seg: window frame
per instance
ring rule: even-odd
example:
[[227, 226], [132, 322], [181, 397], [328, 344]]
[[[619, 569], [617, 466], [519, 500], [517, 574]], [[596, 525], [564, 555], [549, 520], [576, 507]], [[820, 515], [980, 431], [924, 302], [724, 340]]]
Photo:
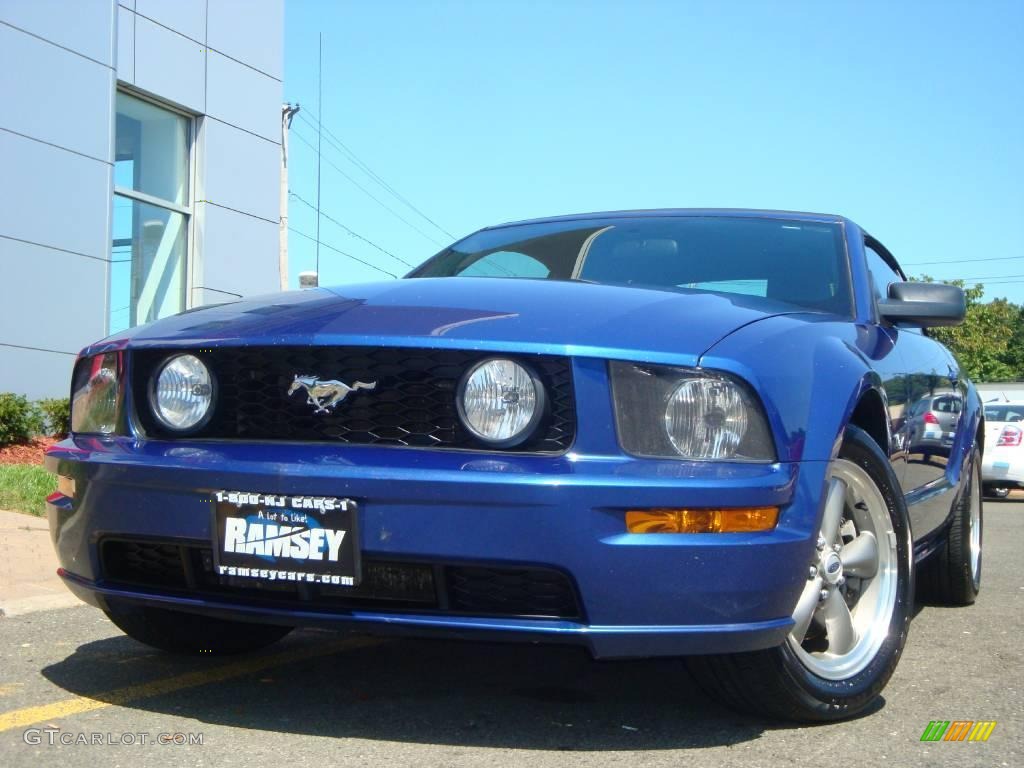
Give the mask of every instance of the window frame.
[[882, 324], [881, 314], [877, 305], [888, 298], [888, 289], [885, 296], [877, 296], [875, 289], [875, 279], [869, 263], [868, 250], [873, 251], [886, 265], [890, 267], [903, 282], [909, 281], [906, 274], [890, 251], [880, 242], [869, 234], [863, 233], [863, 244], [865, 264], [865, 268], [870, 280], [869, 288], [872, 300], [871, 304], [874, 314], [874, 323]]
[[[182, 311], [194, 308], [193, 294], [197, 228], [195, 222], [197, 197], [196, 193], [197, 175], [197, 148], [200, 122], [198, 115], [118, 82], [112, 110], [113, 122], [112, 142], [116, 145], [117, 94], [121, 93], [185, 119], [187, 134], [187, 168], [185, 173], [188, 183], [188, 191], [184, 205], [139, 191], [114, 184], [113, 163], [111, 170], [110, 248], [113, 249], [113, 205], [115, 197], [120, 197], [174, 212], [184, 216], [185, 223], [184, 284], [182, 288]], [[110, 292], [112, 263], [108, 262], [106, 282], [107, 288], [107, 304], [104, 323], [106, 335], [110, 335], [110, 325], [113, 297]], [[112, 163], [117, 162], [115, 155]]]

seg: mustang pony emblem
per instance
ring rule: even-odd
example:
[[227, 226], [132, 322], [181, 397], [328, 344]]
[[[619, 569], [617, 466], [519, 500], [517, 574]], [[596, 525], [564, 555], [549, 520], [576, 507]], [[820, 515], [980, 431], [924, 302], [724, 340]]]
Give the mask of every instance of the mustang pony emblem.
[[351, 386], [337, 380], [320, 380], [317, 376], [307, 375], [295, 375], [294, 380], [286, 393], [290, 396], [300, 389], [304, 389], [307, 394], [307, 403], [316, 407], [314, 413], [328, 413], [348, 396], [352, 391], [361, 389], [370, 390], [375, 389], [377, 382], [366, 383], [360, 381], [354, 382]]

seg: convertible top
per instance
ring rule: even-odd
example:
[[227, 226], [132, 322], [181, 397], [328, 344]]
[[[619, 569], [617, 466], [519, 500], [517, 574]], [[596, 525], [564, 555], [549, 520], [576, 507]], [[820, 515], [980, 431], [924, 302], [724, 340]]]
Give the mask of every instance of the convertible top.
[[751, 218], [782, 218], [825, 223], [844, 223], [848, 220], [840, 215], [830, 214], [776, 210], [709, 208], [667, 208], [665, 209], [645, 209], [579, 213], [533, 219], [512, 221], [489, 227], [484, 229], [495, 229], [512, 226], [566, 221], [620, 218], [626, 217], [635, 218], [672, 217], [688, 216], [697, 217], [711, 217], [715, 216]]

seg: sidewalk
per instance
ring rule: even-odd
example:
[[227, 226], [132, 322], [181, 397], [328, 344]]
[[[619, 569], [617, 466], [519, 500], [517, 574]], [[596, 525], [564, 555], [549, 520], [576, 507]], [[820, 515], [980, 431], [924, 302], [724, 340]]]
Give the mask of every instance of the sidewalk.
[[47, 521], [43, 518], [15, 512], [0, 510], [0, 622], [3, 616], [13, 616], [39, 610], [46, 610], [77, 605], [80, 601], [71, 594], [56, 574], [57, 561], [50, 538]]

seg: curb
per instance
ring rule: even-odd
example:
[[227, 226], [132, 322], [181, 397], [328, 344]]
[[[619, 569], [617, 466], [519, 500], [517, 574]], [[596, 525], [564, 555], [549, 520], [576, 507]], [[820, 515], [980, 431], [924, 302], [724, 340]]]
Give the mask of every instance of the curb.
[[68, 592], [64, 594], [44, 595], [12, 600], [0, 605], [0, 618], [11, 618], [36, 612], [69, 608], [84, 604], [72, 593]]

